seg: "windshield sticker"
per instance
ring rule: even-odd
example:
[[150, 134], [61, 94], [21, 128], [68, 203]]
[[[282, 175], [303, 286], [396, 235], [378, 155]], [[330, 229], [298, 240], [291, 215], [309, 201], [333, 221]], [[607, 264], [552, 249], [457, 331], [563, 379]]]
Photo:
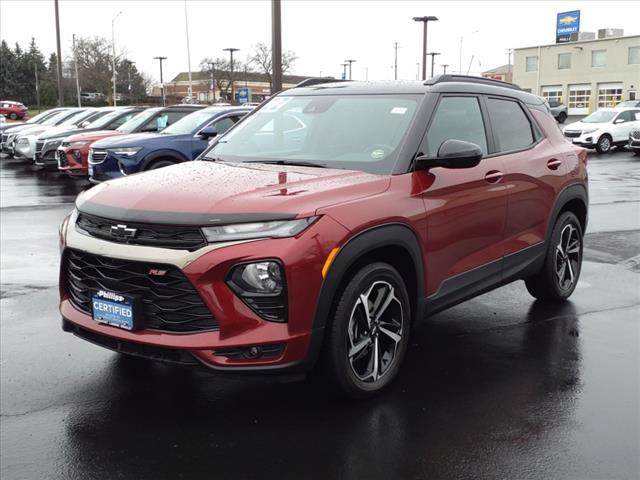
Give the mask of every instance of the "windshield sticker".
[[272, 100], [266, 105], [262, 108], [258, 110], [258, 113], [270, 113], [275, 112], [279, 110], [285, 105], [292, 100], [293, 97], [289, 96], [290, 97], [277, 97]]
[[381, 149], [376, 149], [371, 152], [371, 158], [374, 159], [380, 159], [384, 157], [385, 155], [385, 151]]
[[390, 113], [393, 114], [398, 114], [403, 115], [406, 113], [407, 109], [406, 107], [393, 107]]

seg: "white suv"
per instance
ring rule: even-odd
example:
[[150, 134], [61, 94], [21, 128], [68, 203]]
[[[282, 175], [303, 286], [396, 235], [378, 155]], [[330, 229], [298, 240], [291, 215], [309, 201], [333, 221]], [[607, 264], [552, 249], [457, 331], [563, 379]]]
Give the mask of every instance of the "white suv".
[[602, 108], [579, 121], [568, 125], [563, 130], [565, 137], [573, 143], [586, 148], [594, 148], [600, 153], [609, 153], [614, 146], [621, 146], [628, 143], [629, 135], [632, 130], [640, 128], [640, 108], [616, 108]]

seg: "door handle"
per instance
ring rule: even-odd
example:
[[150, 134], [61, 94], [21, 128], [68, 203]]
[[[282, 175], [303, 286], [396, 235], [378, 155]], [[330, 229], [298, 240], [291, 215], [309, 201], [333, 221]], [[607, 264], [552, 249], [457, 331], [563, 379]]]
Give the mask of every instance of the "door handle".
[[560, 166], [562, 162], [560, 160], [556, 159], [550, 159], [547, 163], [547, 167], [552, 170], [557, 170], [559, 166]]
[[491, 170], [485, 174], [485, 180], [490, 183], [497, 183], [502, 179], [503, 175], [503, 173], [499, 171], [495, 170]]

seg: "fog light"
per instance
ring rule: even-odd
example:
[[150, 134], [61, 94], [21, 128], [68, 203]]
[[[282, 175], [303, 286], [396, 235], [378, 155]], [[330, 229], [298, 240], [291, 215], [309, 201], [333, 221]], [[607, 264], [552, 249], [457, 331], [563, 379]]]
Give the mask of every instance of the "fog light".
[[261, 262], [246, 265], [241, 270], [241, 280], [248, 288], [248, 290], [258, 293], [279, 293], [282, 286], [282, 279], [279, 265], [274, 262]]
[[73, 153], [73, 155], [74, 159], [78, 161], [81, 160], [81, 152], [79, 150], [75, 150]]
[[276, 261], [261, 261], [253, 263], [241, 264], [234, 267], [227, 278], [227, 284], [248, 306], [266, 320], [286, 322], [286, 289], [284, 272], [280, 263]]

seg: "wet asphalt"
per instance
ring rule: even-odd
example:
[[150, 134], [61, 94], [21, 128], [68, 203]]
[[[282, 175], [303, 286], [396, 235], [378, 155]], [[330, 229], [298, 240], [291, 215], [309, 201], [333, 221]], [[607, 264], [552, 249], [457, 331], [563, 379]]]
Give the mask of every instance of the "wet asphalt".
[[533, 301], [520, 281], [439, 314], [416, 326], [400, 377], [387, 392], [372, 401], [351, 403], [335, 399], [315, 380], [286, 382], [216, 376], [117, 355], [62, 332], [57, 308], [58, 224], [71, 208], [74, 197], [87, 184], [40, 171], [21, 161], [0, 158], [1, 277], [0, 364], [0, 476], [4, 479], [282, 479], [640, 479], [640, 158], [622, 150], [605, 156], [590, 153], [589, 166], [591, 197], [590, 217], [581, 282], [570, 302], [555, 306]]

